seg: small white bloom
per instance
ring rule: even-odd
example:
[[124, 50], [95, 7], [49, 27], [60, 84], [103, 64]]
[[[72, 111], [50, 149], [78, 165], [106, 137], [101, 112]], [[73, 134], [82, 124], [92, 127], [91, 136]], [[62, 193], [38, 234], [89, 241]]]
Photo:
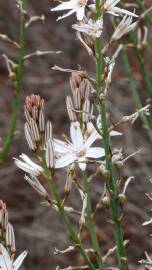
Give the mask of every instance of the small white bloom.
[[22, 154], [19, 156], [21, 160], [14, 158], [15, 161], [15, 165], [21, 169], [25, 172], [30, 174], [33, 175], [37, 176], [43, 173], [43, 168], [39, 165], [33, 162], [27, 155], [23, 154]]
[[77, 161], [81, 170], [85, 170], [86, 166], [86, 162], [87, 158], [99, 158], [104, 156], [105, 154], [104, 149], [99, 147], [91, 147], [91, 146], [95, 141], [97, 139], [98, 135], [97, 133], [93, 133], [85, 140], [82, 134], [82, 132], [80, 128], [80, 124], [77, 122], [73, 122], [75, 123], [71, 123], [70, 131], [71, 139], [72, 142], [65, 142], [55, 139], [53, 141], [53, 145], [55, 154], [59, 156], [59, 157], [56, 161], [55, 167], [58, 168], [65, 167]]
[[82, 22], [72, 25], [72, 28], [80, 32], [86, 33], [88, 35], [92, 36], [96, 38], [99, 38], [101, 36], [103, 29], [103, 21], [104, 20], [100, 19], [96, 21], [94, 21], [91, 19], [87, 22], [89, 23], [84, 23]]
[[128, 33], [132, 30], [137, 26], [137, 22], [132, 23], [133, 19], [131, 16], [129, 16], [125, 15], [122, 20], [117, 27], [112, 36], [111, 40], [114, 41], [118, 40], [123, 36]]
[[18, 270], [21, 265], [27, 254], [27, 251], [25, 251], [19, 255], [15, 261], [13, 261], [5, 247], [1, 244], [0, 245], [0, 253], [1, 251], [0, 258], [0, 269], [5, 270]]
[[51, 9], [51, 11], [57, 11], [66, 10], [70, 10], [70, 11], [62, 16], [59, 16], [57, 20], [59, 20], [71, 15], [71, 14], [76, 13], [77, 18], [80, 22], [84, 17], [85, 11], [85, 6], [87, 5], [87, 1], [89, 0], [69, 0], [71, 1], [62, 2], [56, 7]]
[[106, 13], [108, 13], [115, 16], [119, 16], [120, 14], [124, 14], [135, 17], [139, 17], [136, 14], [124, 9], [117, 7], [115, 6], [121, 1], [119, 0], [106, 0], [104, 3], [103, 7]]

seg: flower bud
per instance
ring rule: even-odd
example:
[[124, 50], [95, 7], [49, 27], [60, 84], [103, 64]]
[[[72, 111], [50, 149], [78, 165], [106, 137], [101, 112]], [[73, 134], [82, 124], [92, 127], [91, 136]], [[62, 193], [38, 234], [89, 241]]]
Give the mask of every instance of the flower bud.
[[122, 193], [120, 194], [119, 194], [117, 198], [118, 202], [120, 205], [124, 205], [124, 204], [126, 200], [126, 196]]
[[103, 164], [101, 164], [98, 169], [99, 172], [101, 173], [105, 180], [109, 180], [110, 176], [110, 172], [107, 170], [105, 165]]
[[12, 81], [16, 81], [17, 77], [16, 73], [15, 72], [11, 72], [9, 75], [9, 77]]
[[106, 196], [102, 199], [101, 204], [102, 208], [105, 209], [109, 209], [111, 207], [110, 198], [107, 196]]

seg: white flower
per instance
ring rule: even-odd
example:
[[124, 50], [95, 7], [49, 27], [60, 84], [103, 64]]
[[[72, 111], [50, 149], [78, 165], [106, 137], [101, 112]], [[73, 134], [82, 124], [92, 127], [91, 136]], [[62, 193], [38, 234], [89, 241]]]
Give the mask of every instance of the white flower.
[[132, 23], [133, 19], [130, 15], [128, 18], [127, 14], [126, 16], [124, 16], [122, 20], [117, 27], [112, 36], [111, 40], [113, 41], [118, 40], [123, 36], [132, 30], [137, 26], [137, 22]]
[[62, 16], [58, 17], [57, 21], [58, 20], [59, 20], [71, 15], [71, 14], [76, 13], [77, 18], [80, 22], [84, 17], [85, 11], [85, 7], [87, 3], [88, 0], [69, 0], [71, 1], [62, 2], [56, 7], [51, 9], [51, 11], [57, 11], [66, 10], [70, 10], [70, 11]]
[[8, 252], [5, 247], [1, 244], [0, 245], [0, 252], [1, 250], [0, 259], [0, 269], [5, 270], [18, 270], [21, 265], [27, 254], [27, 251], [25, 251], [19, 255], [15, 261], [10, 257]]
[[23, 170], [23, 171], [32, 175], [38, 176], [39, 175], [43, 173], [43, 168], [39, 165], [33, 162], [27, 155], [23, 154], [22, 154], [19, 156], [21, 160], [14, 158], [16, 166]]
[[100, 19], [96, 21], [94, 21], [91, 19], [87, 22], [89, 23], [84, 23], [82, 22], [72, 25], [72, 28], [80, 32], [83, 32], [87, 34], [88, 35], [92, 36], [96, 38], [99, 38], [101, 36], [103, 29], [103, 21], [104, 20]]
[[110, 14], [115, 16], [119, 16], [120, 14], [124, 14], [135, 17], [139, 17], [136, 14], [124, 9], [122, 9], [118, 7], [115, 6], [121, 1], [119, 0], [106, 0], [104, 3], [103, 7], [105, 11], [106, 12]]
[[80, 124], [77, 122], [73, 122], [75, 123], [71, 123], [70, 131], [71, 139], [72, 142], [64, 142], [60, 140], [54, 139], [53, 142], [54, 151], [57, 156], [58, 154], [58, 157], [56, 161], [55, 166], [57, 168], [65, 167], [77, 161], [81, 170], [85, 170], [87, 158], [98, 158], [103, 157], [105, 153], [103, 148], [97, 147], [91, 147], [91, 146], [95, 141], [96, 140], [98, 135], [97, 133], [93, 133], [85, 140], [83, 137], [82, 132], [80, 128]]

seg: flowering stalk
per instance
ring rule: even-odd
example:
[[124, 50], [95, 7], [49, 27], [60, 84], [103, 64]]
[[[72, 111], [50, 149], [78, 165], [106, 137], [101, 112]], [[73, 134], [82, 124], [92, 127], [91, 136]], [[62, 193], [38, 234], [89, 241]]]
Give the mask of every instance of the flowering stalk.
[[84, 260], [88, 266], [90, 270], [95, 270], [95, 268], [91, 262], [85, 251], [85, 250], [82, 245], [81, 242], [70, 221], [64, 210], [64, 208], [60, 199], [60, 197], [56, 189], [55, 182], [53, 181], [50, 169], [48, 168], [46, 164], [45, 155], [44, 151], [41, 151], [42, 164], [44, 171], [46, 177], [53, 197], [57, 204], [57, 207], [61, 217], [72, 239], [76, 246], [77, 246], [80, 248], [80, 252]]
[[[130, 63], [129, 62], [128, 56], [125, 50], [123, 52], [123, 59], [126, 71], [127, 76], [130, 83], [130, 88], [135, 101], [135, 103], [137, 110], [140, 110], [143, 106], [142, 107], [142, 102], [137, 90], [136, 83], [133, 77]], [[150, 138], [151, 141], [152, 139], [152, 130], [149, 124], [147, 117], [143, 114], [141, 115], [141, 119], [143, 123], [145, 129], [147, 130], [149, 138]]]
[[[111, 191], [111, 202], [112, 216], [114, 227], [115, 238], [117, 247], [117, 256], [120, 270], [125, 270], [127, 269], [126, 264], [125, 251], [121, 226], [120, 214], [118, 202], [117, 203], [116, 185], [113, 173], [112, 163], [111, 158], [110, 143], [108, 127], [106, 112], [105, 101], [102, 100], [100, 108], [101, 121], [102, 125], [103, 141], [105, 151], [106, 167], [109, 172], [110, 177], [109, 178], [108, 186]], [[103, 91], [102, 70], [103, 72], [102, 65], [103, 60], [102, 57], [102, 51], [101, 40], [100, 38], [96, 38], [96, 61], [97, 83], [97, 89], [99, 96], [101, 96], [103, 92]], [[100, 18], [101, 16], [101, 2], [100, 0], [96, 0], [96, 20]]]
[[25, 34], [25, 17], [24, 10], [26, 10], [27, 4], [27, 0], [21, 0], [22, 10], [20, 10], [20, 31], [19, 52], [18, 67], [16, 77], [16, 81], [15, 94], [13, 102], [13, 111], [12, 111], [10, 127], [8, 131], [7, 137], [1, 153], [0, 156], [0, 161], [2, 161], [6, 159], [11, 145], [13, 140], [16, 127], [17, 118], [17, 114], [19, 109], [19, 101], [22, 84], [23, 75], [24, 61]]

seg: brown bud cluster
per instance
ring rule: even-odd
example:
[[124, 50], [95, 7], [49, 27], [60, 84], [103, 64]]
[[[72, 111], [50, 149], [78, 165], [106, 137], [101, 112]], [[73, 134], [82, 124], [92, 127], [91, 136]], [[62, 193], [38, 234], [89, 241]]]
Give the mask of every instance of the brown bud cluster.
[[86, 77], [86, 72], [82, 71], [83, 72], [73, 72], [71, 75], [70, 79], [70, 83], [72, 94], [72, 98], [69, 96], [67, 96], [66, 102], [68, 114], [71, 121], [76, 121], [82, 119], [83, 123], [87, 123], [89, 121], [91, 114], [92, 116], [93, 109], [92, 105], [90, 103], [90, 92], [91, 94], [93, 88], [90, 82]]
[[25, 129], [25, 136], [28, 144], [31, 150], [35, 151], [37, 150], [37, 146], [45, 130], [44, 108], [44, 99], [42, 98], [38, 95], [30, 95], [32, 96], [27, 96], [25, 101], [24, 110], [25, 116], [27, 121], [25, 124], [24, 131]]
[[24, 110], [25, 115], [27, 122], [29, 122], [31, 118], [35, 120], [35, 121], [39, 121], [40, 115], [43, 112], [44, 108], [44, 99], [42, 98], [38, 95], [36, 95], [32, 94], [31, 96], [27, 96], [25, 101]]

